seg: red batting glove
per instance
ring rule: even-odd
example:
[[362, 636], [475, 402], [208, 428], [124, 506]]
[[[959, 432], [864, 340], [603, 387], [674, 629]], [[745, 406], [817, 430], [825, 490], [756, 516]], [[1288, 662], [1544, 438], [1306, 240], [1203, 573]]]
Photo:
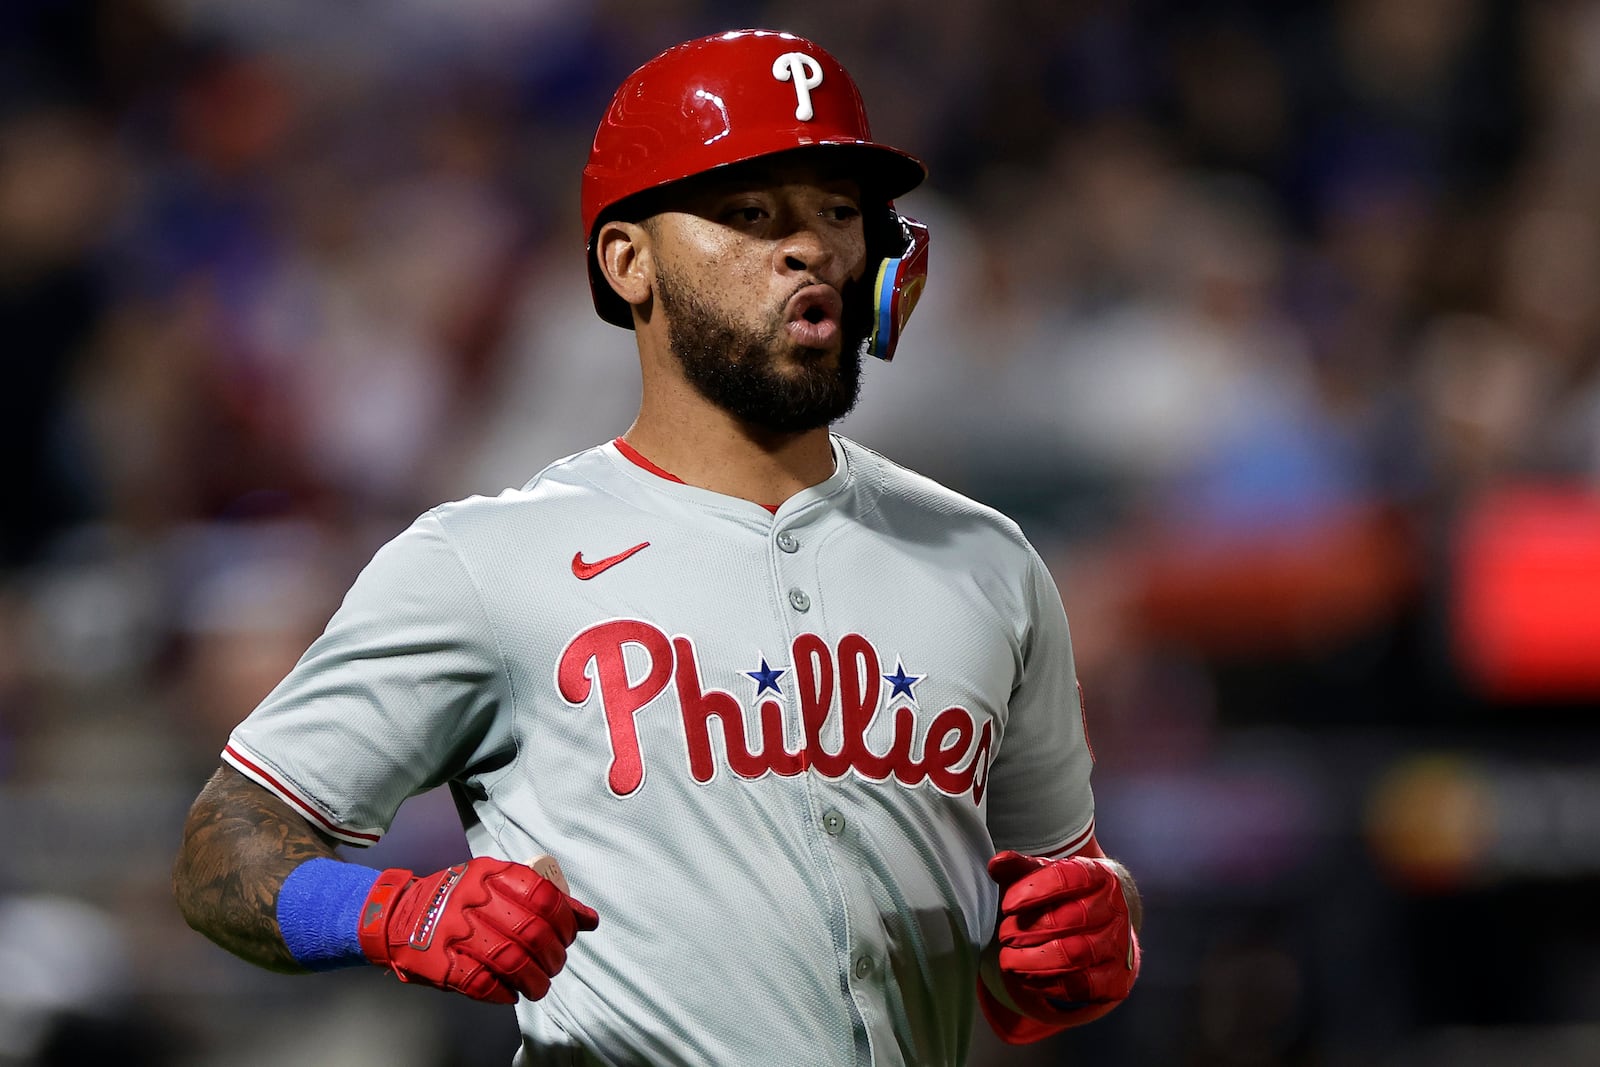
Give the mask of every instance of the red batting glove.
[[1078, 856], [1051, 861], [1004, 850], [988, 862], [989, 876], [1000, 886], [999, 965], [1006, 992], [1027, 1018], [1050, 1025], [1050, 1032], [1098, 1019], [1127, 997], [1137, 977], [1141, 953], [1119, 877], [1107, 860]]
[[390, 969], [402, 981], [413, 981], [495, 1003], [514, 1004], [519, 993], [535, 1000], [545, 996], [578, 932], [596, 929], [598, 914], [525, 865], [480, 856], [433, 875], [417, 877], [410, 870], [395, 868], [382, 871], [363, 904], [358, 935], [362, 951], [372, 963]]

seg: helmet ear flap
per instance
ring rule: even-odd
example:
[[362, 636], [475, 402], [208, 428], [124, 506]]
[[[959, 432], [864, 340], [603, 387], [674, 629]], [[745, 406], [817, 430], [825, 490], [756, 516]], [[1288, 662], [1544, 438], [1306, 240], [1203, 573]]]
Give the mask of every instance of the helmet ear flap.
[[926, 225], [896, 212], [890, 207], [890, 215], [900, 234], [898, 241], [890, 246], [891, 252], [879, 261], [873, 286], [872, 331], [866, 343], [866, 353], [885, 361], [891, 361], [902, 332], [924, 289], [928, 269], [929, 231]]

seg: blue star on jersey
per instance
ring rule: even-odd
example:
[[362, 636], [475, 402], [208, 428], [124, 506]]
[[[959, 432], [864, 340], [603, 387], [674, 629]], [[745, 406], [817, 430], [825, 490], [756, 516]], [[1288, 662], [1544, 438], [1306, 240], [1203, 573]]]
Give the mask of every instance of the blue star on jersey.
[[769, 689], [781, 698], [782, 694], [778, 681], [781, 676], [786, 673], [786, 669], [770, 667], [764, 657], [762, 657], [759, 671], [743, 672], [759, 684], [755, 694], [757, 698]]
[[914, 685], [927, 676], [908, 675], [905, 671], [902, 663], [897, 657], [896, 670], [893, 674], [886, 674], [882, 677], [891, 684], [892, 690], [889, 698], [890, 702], [902, 695], [915, 706], [917, 702], [913, 689]]

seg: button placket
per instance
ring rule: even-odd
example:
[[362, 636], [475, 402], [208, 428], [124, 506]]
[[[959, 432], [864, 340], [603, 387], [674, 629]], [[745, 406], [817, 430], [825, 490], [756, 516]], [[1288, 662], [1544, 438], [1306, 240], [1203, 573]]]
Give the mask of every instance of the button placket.
[[[861, 916], [875, 914], [871, 893], [858, 869], [857, 846], [848, 818], [832, 802], [830, 783], [804, 772], [794, 779], [803, 799], [803, 826], [808, 826], [819, 880], [831, 905], [838, 908], [828, 922], [833, 938], [837, 973], [844, 982], [865, 982], [860, 990], [852, 990], [846, 997], [858, 1036], [864, 1029], [881, 1033], [883, 1022], [875, 1020], [882, 1010], [875, 984], [868, 980], [880, 970], [868, 944], [859, 943], [854, 935]], [[794, 641], [822, 622], [808, 618], [814, 598], [807, 588], [821, 583], [812, 563], [813, 551], [825, 541], [827, 531], [799, 518], [798, 529], [769, 529], [767, 562], [776, 595], [790, 609], [783, 621], [792, 650]], [[797, 729], [801, 746], [807, 743], [797, 698], [785, 684], [784, 699], [796, 713], [792, 722], [786, 714], [785, 733]]]

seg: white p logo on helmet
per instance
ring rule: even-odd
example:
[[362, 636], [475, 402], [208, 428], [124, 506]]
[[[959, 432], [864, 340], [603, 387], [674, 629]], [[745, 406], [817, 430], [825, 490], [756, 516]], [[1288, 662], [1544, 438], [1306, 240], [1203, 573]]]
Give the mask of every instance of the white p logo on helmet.
[[813, 57], [799, 52], [788, 52], [779, 56], [772, 67], [772, 74], [779, 81], [793, 81], [797, 97], [796, 120], [811, 121], [814, 116], [810, 93], [822, 83], [823, 75], [821, 66]]

